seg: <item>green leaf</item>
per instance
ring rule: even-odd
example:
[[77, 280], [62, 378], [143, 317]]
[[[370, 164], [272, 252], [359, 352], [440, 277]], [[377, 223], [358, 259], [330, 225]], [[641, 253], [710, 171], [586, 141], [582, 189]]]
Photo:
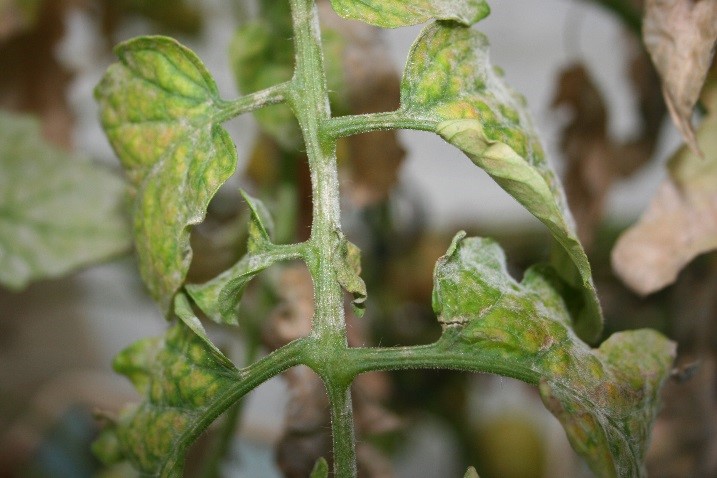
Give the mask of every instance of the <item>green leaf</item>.
[[275, 254], [268, 252], [256, 254], [248, 253], [232, 267], [213, 279], [202, 284], [189, 284], [185, 287], [187, 292], [201, 310], [214, 322], [231, 325], [238, 325], [238, 314], [236, 309], [240, 302], [244, 291], [249, 282], [258, 274], [278, 261]]
[[175, 312], [178, 318], [188, 327], [202, 340], [207, 348], [211, 350], [217, 360], [223, 365], [228, 368], [232, 368], [233, 364], [216, 346], [209, 338], [203, 326], [192, 310], [189, 300], [185, 295], [180, 293], [175, 298]]
[[248, 231], [249, 235], [248, 242], [248, 252], [255, 253], [265, 250], [271, 246], [271, 236], [274, 227], [273, 220], [268, 210], [261, 201], [250, 196], [244, 191], [240, 191], [250, 209], [250, 219]]
[[355, 313], [358, 317], [362, 316], [365, 310], [365, 303], [367, 296], [367, 291], [365, 283], [360, 277], [361, 269], [361, 251], [357, 246], [349, 241], [342, 235], [340, 235], [340, 245], [337, 251], [339, 253], [333, 255], [334, 267], [337, 277], [339, 283], [345, 291], [351, 294], [354, 298], [352, 303]]
[[602, 326], [602, 315], [592, 280], [590, 264], [576, 234], [560, 183], [546, 160], [523, 99], [505, 84], [500, 74], [490, 65], [488, 57], [488, 41], [483, 34], [468, 28], [440, 23], [436, 23], [427, 27], [412, 48], [404, 75], [401, 96], [402, 110], [410, 117], [434, 125], [435, 131], [447, 141], [462, 150], [475, 164], [483, 169], [505, 190], [547, 226], [562, 250], [556, 255], [554, 264], [562, 276], [573, 288], [582, 289], [582, 302], [572, 305], [576, 331], [584, 340], [595, 341], [599, 337]]
[[124, 212], [125, 185], [121, 179], [83, 157], [64, 152], [48, 144], [41, 136], [38, 122], [30, 117], [0, 112], [0, 283], [14, 289], [21, 289], [33, 280], [60, 276], [76, 268], [104, 260], [128, 250], [130, 243], [130, 228]]
[[329, 469], [328, 464], [325, 458], [321, 457], [316, 461], [315, 465], [312, 470], [309, 478], [328, 478], [329, 473]]
[[469, 26], [483, 19], [490, 13], [490, 9], [485, 0], [416, 0], [412, 1], [398, 0], [331, 0], [334, 9], [342, 17], [355, 20], [359, 20], [372, 25], [387, 28], [393, 28], [418, 24], [433, 19], [454, 21], [464, 25]]
[[463, 368], [470, 369], [471, 360], [494, 364], [495, 372], [539, 384], [544, 402], [563, 424], [571, 444], [598, 476], [631, 477], [644, 476], [643, 463], [651, 429], [658, 407], [659, 390], [668, 375], [675, 352], [675, 345], [653, 330], [640, 330], [615, 334], [597, 349], [591, 349], [575, 335], [571, 328], [568, 308], [559, 292], [562, 281], [550, 267], [536, 266], [527, 271], [520, 284], [507, 273], [503, 250], [492, 240], [457, 235], [446, 256], [439, 258], [434, 275], [434, 308], [444, 326], [444, 333], [439, 343], [447, 353], [458, 358]]
[[165, 311], [170, 307], [172, 298], [186, 277], [192, 254], [189, 242], [189, 226], [203, 221], [209, 201], [220, 186], [230, 177], [236, 166], [236, 150], [227, 133], [220, 125], [226, 104], [219, 99], [216, 84], [199, 59], [189, 50], [171, 39], [163, 37], [142, 37], [120, 44], [115, 51], [121, 62], [111, 66], [96, 90], [96, 96], [100, 104], [102, 124], [135, 190], [134, 209], [134, 230], [141, 274], [153, 297]]
[[270, 232], [273, 226], [271, 218], [263, 203], [242, 192], [249, 206], [251, 214], [249, 227], [248, 252], [232, 267], [213, 279], [202, 284], [188, 284], [185, 288], [187, 292], [201, 310], [212, 320], [218, 323], [233, 325], [238, 325], [237, 307], [241, 300], [244, 290], [248, 284], [257, 274], [279, 261], [295, 258], [297, 254], [283, 250], [281, 246], [276, 246], [271, 243]]
[[120, 456], [129, 462], [145, 476], [160, 477], [176, 477], [182, 475], [185, 454], [189, 446], [215, 418], [233, 403], [227, 396], [232, 385], [240, 379], [240, 374], [227, 358], [183, 322], [179, 322], [170, 329], [164, 337], [141, 340], [120, 353], [115, 359], [114, 368], [129, 378], [143, 397], [141, 404], [130, 406], [123, 410], [117, 422], [104, 434], [94, 448], [106, 459], [116, 462]]

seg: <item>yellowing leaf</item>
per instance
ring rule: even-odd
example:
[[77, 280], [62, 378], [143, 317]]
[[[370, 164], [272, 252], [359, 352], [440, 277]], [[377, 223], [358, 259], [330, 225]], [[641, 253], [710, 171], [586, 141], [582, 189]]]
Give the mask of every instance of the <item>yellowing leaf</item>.
[[198, 335], [182, 321], [169, 330], [164, 337], [141, 340], [120, 353], [115, 359], [114, 368], [129, 378], [143, 397], [142, 403], [127, 407], [113, 426], [103, 433], [100, 441], [96, 443], [94, 450], [107, 461], [128, 460], [143, 476], [162, 477], [173, 477], [182, 476], [184, 457], [189, 446], [216, 417], [234, 402], [226, 398], [232, 385], [240, 380], [240, 374], [227, 358], [205, 339]]
[[471, 29], [439, 22], [427, 27], [412, 48], [404, 75], [401, 98], [402, 110], [412, 119], [434, 125], [435, 131], [447, 141], [462, 150], [475, 164], [483, 169], [505, 190], [547, 226], [560, 247], [556, 256], [555, 265], [563, 279], [582, 292], [582, 302], [574, 305], [575, 329], [585, 340], [593, 341], [598, 338], [602, 327], [601, 311], [592, 280], [589, 262], [575, 232], [573, 222], [559, 182], [546, 160], [523, 100], [505, 84], [501, 76], [490, 64], [488, 57], [488, 41], [484, 35]]
[[211, 198], [236, 168], [236, 150], [225, 130], [220, 125], [224, 104], [219, 98], [216, 84], [198, 58], [190, 51], [173, 40], [165, 37], [143, 37], [120, 44], [115, 50], [121, 62], [111, 66], [96, 90], [96, 95], [101, 107], [102, 124], [136, 192], [134, 203], [134, 232], [141, 274], [153, 297], [166, 312], [169, 308], [172, 298], [185, 278], [192, 256], [189, 241], [189, 227], [202, 221]]
[[516, 377], [538, 384], [545, 405], [561, 422], [574, 449], [582, 456], [597, 475], [603, 477], [644, 477], [643, 462], [658, 405], [659, 391], [670, 370], [675, 351], [674, 345], [655, 331], [643, 330], [614, 334], [597, 349], [591, 349], [575, 335], [571, 328], [568, 308], [560, 292], [565, 285], [549, 267], [535, 266], [527, 271], [520, 284], [507, 273], [503, 252], [494, 241], [478, 238], [463, 238], [464, 233], [457, 235], [446, 255], [440, 258], [435, 269], [433, 303], [444, 329], [438, 352], [447, 362], [460, 361], [462, 369], [471, 370], [471, 363], [482, 363], [476, 369], [484, 371], [488, 368], [503, 375]]
[[646, 0], [643, 34], [645, 44], [662, 78], [664, 96], [673, 120], [682, 135], [694, 152], [699, 152], [700, 148], [691, 123], [692, 112], [701, 90], [711, 63], [717, 38], [717, 3], [713, 0]]
[[422, 23], [432, 19], [443, 20], [451, 20], [469, 26], [483, 19], [490, 13], [490, 9], [485, 0], [415, 0], [411, 1], [397, 0], [331, 0], [332, 5], [338, 14], [346, 18], [357, 20], [376, 26], [392, 28]]
[[698, 136], [705, 157], [699, 157], [691, 148], [683, 147], [669, 162], [669, 177], [663, 182], [640, 220], [620, 237], [612, 252], [612, 266], [615, 271], [630, 288], [643, 295], [652, 293], [674, 282], [680, 271], [697, 255], [717, 248], [717, 84], [712, 83], [706, 89], [703, 98], [709, 113], [700, 126]]
[[106, 170], [82, 157], [63, 152], [46, 143], [41, 135], [38, 122], [30, 117], [0, 112], [0, 283], [18, 290], [34, 280], [59, 276], [79, 267], [103, 260], [128, 250], [130, 243], [130, 228], [123, 211], [125, 189], [123, 181]]

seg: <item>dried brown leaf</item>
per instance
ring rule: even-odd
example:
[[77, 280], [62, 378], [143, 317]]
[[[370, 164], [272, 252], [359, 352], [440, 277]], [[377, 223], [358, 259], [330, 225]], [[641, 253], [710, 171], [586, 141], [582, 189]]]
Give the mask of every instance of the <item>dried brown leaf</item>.
[[572, 118], [562, 131], [561, 146], [567, 165], [565, 176], [565, 189], [570, 207], [576, 221], [578, 236], [587, 248], [592, 243], [594, 231], [602, 216], [605, 199], [610, 186], [615, 176], [612, 158], [614, 151], [607, 134], [607, 112], [602, 95], [591, 79], [584, 65], [576, 64], [562, 70], [559, 77], [557, 89], [552, 102], [552, 108], [567, 107], [572, 113]]
[[692, 150], [699, 154], [700, 148], [691, 121], [692, 111], [697, 101], [711, 63], [717, 38], [717, 2], [713, 0], [646, 0], [643, 27], [644, 42], [662, 78], [664, 96], [674, 123]]
[[697, 135], [706, 157], [701, 158], [689, 148], [683, 147], [671, 160], [669, 166], [669, 176], [660, 186], [650, 205], [637, 224], [630, 228], [621, 236], [612, 252], [612, 264], [615, 271], [630, 288], [643, 295], [652, 293], [672, 283], [685, 265], [698, 255], [717, 248], [717, 86], [713, 84], [706, 89], [703, 100], [710, 113], [701, 124]]
[[573, 116], [563, 129], [560, 144], [567, 165], [565, 173], [565, 186], [567, 198], [576, 223], [579, 237], [584, 246], [589, 248], [603, 216], [605, 203], [611, 187], [618, 180], [632, 175], [651, 159], [665, 112], [665, 108], [655, 70], [643, 49], [637, 47], [637, 42], [628, 38], [628, 48], [632, 50], [628, 66], [628, 72], [638, 103], [641, 130], [638, 136], [627, 141], [618, 141], [610, 136], [608, 130], [608, 112], [602, 95], [586, 68], [580, 64], [570, 66], [561, 71], [552, 104], [552, 108], [567, 108]]

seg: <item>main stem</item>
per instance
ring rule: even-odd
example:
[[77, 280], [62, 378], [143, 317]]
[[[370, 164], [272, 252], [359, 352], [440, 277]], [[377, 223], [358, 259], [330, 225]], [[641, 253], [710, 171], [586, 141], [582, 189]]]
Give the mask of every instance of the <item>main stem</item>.
[[340, 219], [339, 188], [336, 158], [336, 139], [328, 135], [322, 135], [320, 125], [330, 119], [331, 115], [322, 51], [318, 14], [314, 0], [290, 0], [292, 15], [296, 58], [295, 71], [288, 99], [302, 130], [311, 174], [313, 213], [311, 235], [308, 245], [307, 264], [313, 278], [315, 303], [312, 332], [312, 338], [315, 342], [315, 356], [309, 359], [307, 364], [320, 374], [327, 388], [332, 408], [332, 429], [334, 456], [334, 475], [341, 478], [356, 477], [355, 443], [350, 383], [341, 373], [341, 363], [348, 347], [345, 327], [342, 290], [338, 282], [333, 257], [338, 253], [342, 237]]

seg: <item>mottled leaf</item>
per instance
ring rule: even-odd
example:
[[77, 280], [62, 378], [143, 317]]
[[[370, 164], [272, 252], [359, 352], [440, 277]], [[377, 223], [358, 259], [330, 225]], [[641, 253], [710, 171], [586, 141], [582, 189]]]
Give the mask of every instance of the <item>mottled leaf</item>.
[[422, 120], [450, 143], [462, 150], [477, 165], [486, 171], [495, 181], [548, 227], [561, 249], [556, 255], [555, 265], [563, 278], [577, 289], [582, 289], [582, 302], [575, 305], [575, 329], [584, 340], [593, 341], [598, 338], [602, 327], [602, 315], [592, 280], [589, 262], [574, 230], [574, 225], [559, 182], [547, 161], [533, 128], [524, 100], [505, 84], [500, 74], [490, 64], [488, 57], [488, 40], [482, 33], [460, 26], [437, 23], [427, 27], [412, 48], [404, 75], [401, 98], [402, 109], [412, 120]]
[[240, 380], [239, 373], [229, 360], [183, 322], [179, 322], [170, 329], [164, 337], [141, 340], [120, 353], [115, 359], [114, 368], [129, 378], [143, 397], [143, 402], [125, 408], [116, 423], [105, 432], [95, 446], [95, 451], [108, 461], [127, 460], [145, 476], [160, 477], [173, 477], [182, 476], [185, 453], [190, 445], [217, 415], [232, 404], [226, 395], [233, 384]]
[[472, 361], [491, 364], [497, 373], [538, 383], [545, 404], [561, 421], [572, 445], [599, 477], [644, 477], [643, 462], [654, 418], [658, 408], [658, 393], [670, 370], [675, 351], [673, 344], [656, 332], [643, 330], [614, 334], [597, 349], [591, 349], [577, 337], [569, 326], [570, 319], [567, 306], [561, 295], [562, 281], [549, 267], [535, 266], [527, 271], [520, 284], [508, 275], [502, 249], [491, 240], [476, 238], [463, 239], [463, 234], [457, 236], [447, 254], [439, 259], [435, 271], [434, 308], [444, 326], [444, 333], [439, 343], [447, 356], [456, 356], [465, 368], [470, 369]]
[[717, 209], [717, 83], [712, 83], [704, 89], [703, 101], [708, 110], [708, 115], [701, 124], [697, 134], [704, 156], [700, 158], [691, 148], [682, 147], [669, 162], [669, 177], [664, 180], [639, 222], [627, 230], [618, 240], [612, 252], [612, 266], [615, 271], [630, 288], [643, 295], [652, 293], [674, 282], [681, 270], [697, 255], [717, 248], [717, 225], [715, 213]]
[[192, 256], [189, 241], [189, 227], [202, 221], [211, 198], [236, 168], [236, 150], [227, 133], [219, 124], [225, 105], [219, 98], [216, 84], [198, 58], [190, 51], [172, 39], [161, 37], [143, 37], [120, 44], [116, 49], [120, 62], [111, 66], [96, 90], [96, 95], [101, 107], [102, 124], [136, 191], [134, 203], [134, 230], [141, 274], [152, 295], [166, 311], [169, 307], [173, 296], [185, 278]]
[[103, 260], [128, 250], [130, 243], [130, 227], [123, 213], [124, 185], [122, 180], [86, 158], [64, 152], [46, 143], [41, 136], [38, 122], [32, 118], [0, 112], [0, 283], [18, 290], [34, 280], [59, 276], [79, 267]]
[[662, 78], [664, 96], [675, 125], [694, 152], [699, 153], [700, 148], [691, 123], [692, 112], [698, 98], [712, 61], [717, 34], [717, 3], [713, 0], [646, 0], [643, 36], [644, 42]]
[[419, 24], [432, 19], [454, 21], [469, 26], [483, 19], [490, 13], [490, 9], [485, 0], [415, 0], [410, 2], [402, 0], [331, 0], [332, 5], [338, 14], [348, 19], [359, 20], [375, 26], [390, 28]]

